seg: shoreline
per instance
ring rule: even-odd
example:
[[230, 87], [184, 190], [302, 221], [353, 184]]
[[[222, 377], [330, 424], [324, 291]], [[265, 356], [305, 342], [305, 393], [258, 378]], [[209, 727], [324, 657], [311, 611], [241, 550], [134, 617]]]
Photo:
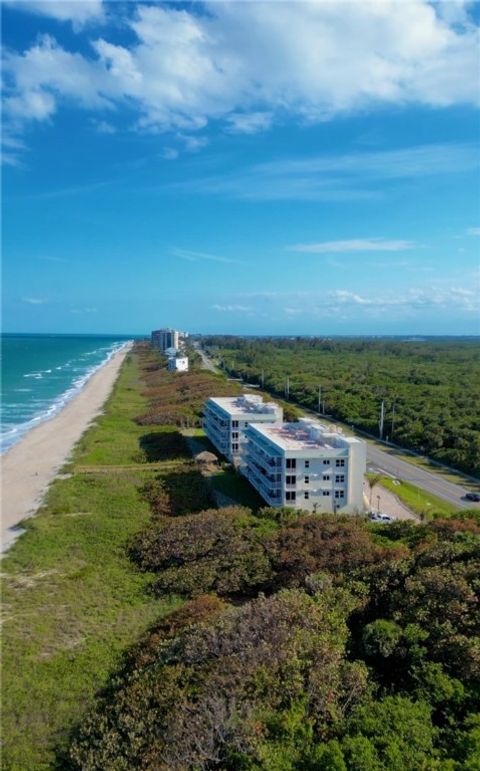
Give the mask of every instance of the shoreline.
[[2, 506], [1, 551], [5, 552], [22, 533], [21, 522], [35, 515], [42, 503], [47, 489], [71, 454], [75, 445], [93, 421], [100, 413], [111, 392], [127, 353], [131, 350], [132, 343], [128, 343], [103, 364], [87, 381], [84, 386], [56, 415], [34, 427], [1, 456], [2, 472]]

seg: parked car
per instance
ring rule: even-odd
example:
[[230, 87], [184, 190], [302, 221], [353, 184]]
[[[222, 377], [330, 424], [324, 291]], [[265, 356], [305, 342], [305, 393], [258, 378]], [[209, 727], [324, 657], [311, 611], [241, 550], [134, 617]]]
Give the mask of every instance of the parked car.
[[476, 502], [480, 502], [480, 494], [472, 492], [468, 492], [463, 496], [465, 500], [467, 500]]
[[378, 512], [371, 512], [370, 516], [373, 522], [391, 522], [395, 519], [394, 518], [388, 515]]

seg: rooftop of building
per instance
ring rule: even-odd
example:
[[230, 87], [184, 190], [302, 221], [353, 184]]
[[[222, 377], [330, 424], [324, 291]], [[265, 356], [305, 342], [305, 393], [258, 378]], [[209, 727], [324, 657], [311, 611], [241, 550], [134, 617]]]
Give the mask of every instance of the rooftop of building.
[[264, 402], [261, 396], [250, 394], [243, 394], [243, 395], [231, 397], [212, 397], [208, 400], [214, 403], [231, 415], [240, 416], [247, 416], [263, 414], [267, 414], [272, 415], [281, 414], [281, 408], [275, 402]]
[[299, 421], [290, 423], [250, 424], [257, 431], [283, 450], [298, 451], [332, 450], [347, 449], [350, 445], [362, 442], [357, 438], [344, 436], [339, 430], [335, 431], [318, 421], [300, 417]]

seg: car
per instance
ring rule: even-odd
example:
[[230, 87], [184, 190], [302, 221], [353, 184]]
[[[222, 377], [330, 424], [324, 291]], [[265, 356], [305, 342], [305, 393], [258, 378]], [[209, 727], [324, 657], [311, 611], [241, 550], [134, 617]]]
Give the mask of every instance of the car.
[[476, 502], [480, 502], [480, 494], [472, 492], [468, 492], [463, 496], [465, 500], [467, 500]]
[[386, 514], [385, 514], [378, 512], [371, 512], [370, 516], [373, 522], [392, 522], [394, 518]]

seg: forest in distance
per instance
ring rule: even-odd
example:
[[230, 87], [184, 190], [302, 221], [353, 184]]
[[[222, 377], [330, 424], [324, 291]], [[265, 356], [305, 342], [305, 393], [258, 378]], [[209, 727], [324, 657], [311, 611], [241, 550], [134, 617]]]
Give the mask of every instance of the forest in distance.
[[236, 336], [203, 336], [202, 341], [205, 348], [220, 361], [231, 375], [262, 385], [275, 395], [285, 397], [288, 383], [289, 398], [304, 407], [318, 410], [320, 392], [321, 411], [356, 428], [379, 437], [380, 404], [384, 403], [384, 424], [383, 437], [400, 446], [426, 455], [437, 461], [475, 476], [480, 476], [480, 340], [476, 338], [438, 338], [405, 340], [354, 338], [248, 338]]

